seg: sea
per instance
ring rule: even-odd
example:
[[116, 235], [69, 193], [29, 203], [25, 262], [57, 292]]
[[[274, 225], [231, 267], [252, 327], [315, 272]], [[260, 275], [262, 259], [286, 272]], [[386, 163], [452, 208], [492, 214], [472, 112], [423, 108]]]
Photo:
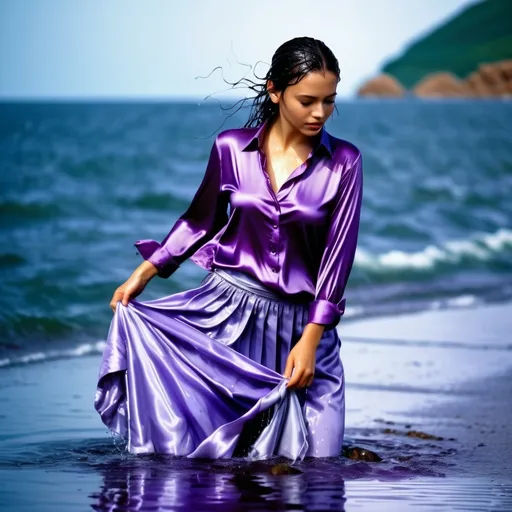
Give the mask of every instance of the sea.
[[[512, 102], [506, 100], [407, 100], [341, 99], [326, 127], [331, 134], [355, 144], [363, 154], [364, 192], [358, 249], [346, 293], [347, 308], [341, 321], [342, 351], [347, 377], [347, 426], [344, 449], [354, 445], [383, 457], [382, 463], [339, 457], [309, 461], [291, 474], [275, 474], [277, 460], [249, 464], [239, 461], [199, 461], [127, 454], [101, 423], [93, 405], [97, 374], [112, 315], [109, 303], [114, 292], [142, 261], [133, 244], [140, 239], [162, 240], [187, 207], [203, 177], [214, 137], [225, 129], [244, 126], [249, 113], [233, 101], [25, 101], [0, 103], [0, 508], [1, 512], [100, 510], [176, 511], [323, 510], [512, 510], [512, 487], [501, 467], [510, 459], [510, 416], [505, 397], [510, 387], [512, 266]], [[149, 300], [197, 286], [207, 272], [188, 260], [170, 279], [154, 278], [137, 300]], [[481, 377], [473, 387], [454, 388], [454, 381]], [[508, 371], [499, 385], [490, 379], [492, 371]], [[495, 452], [503, 454], [489, 474], [478, 468], [489, 468]], [[425, 434], [403, 435], [410, 428], [429, 429]], [[435, 436], [455, 428], [457, 438]], [[449, 340], [439, 322], [440, 317], [451, 329]], [[479, 415], [478, 399], [490, 412]], [[382, 326], [379, 339], [371, 325]]]
[[[112, 313], [108, 305], [116, 287], [123, 283], [142, 260], [132, 243], [143, 238], [162, 240], [187, 207], [204, 174], [208, 155], [215, 136], [225, 129], [243, 126], [248, 116], [248, 109], [227, 109], [236, 102], [56, 102], [0, 103], [0, 285], [0, 366], [71, 355], [79, 356], [101, 351]], [[468, 307], [476, 304], [501, 302], [512, 299], [512, 104], [506, 101], [412, 100], [356, 100], [340, 102], [326, 127], [334, 135], [354, 143], [363, 154], [364, 194], [359, 241], [354, 266], [346, 291], [347, 307], [344, 320], [425, 310]], [[188, 261], [170, 279], [154, 279], [140, 298], [151, 299], [197, 285], [206, 271]]]

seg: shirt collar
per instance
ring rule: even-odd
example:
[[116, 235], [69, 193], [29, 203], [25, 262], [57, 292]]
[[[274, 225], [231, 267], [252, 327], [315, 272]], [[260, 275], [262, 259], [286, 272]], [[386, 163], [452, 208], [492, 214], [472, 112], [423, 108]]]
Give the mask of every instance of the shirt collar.
[[[268, 127], [270, 120], [266, 120], [256, 128], [251, 129], [251, 134], [249, 139], [242, 150], [245, 151], [251, 151], [262, 147], [264, 133]], [[321, 131], [315, 138], [315, 144], [313, 148], [313, 153], [315, 153], [323, 147], [328, 153], [329, 157], [332, 157], [332, 152], [330, 136], [323, 126]]]

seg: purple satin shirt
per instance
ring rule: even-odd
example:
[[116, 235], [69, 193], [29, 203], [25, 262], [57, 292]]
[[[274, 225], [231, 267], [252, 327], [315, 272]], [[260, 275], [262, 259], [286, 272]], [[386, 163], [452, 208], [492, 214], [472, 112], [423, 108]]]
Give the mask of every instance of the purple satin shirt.
[[345, 306], [344, 291], [353, 263], [358, 237], [362, 191], [362, 155], [355, 145], [334, 137], [323, 128], [316, 138], [314, 147], [305, 162], [293, 171], [276, 195], [272, 189], [262, 148], [263, 135], [269, 121], [257, 127], [226, 130], [218, 135], [213, 145], [204, 177], [186, 212], [180, 217], [160, 244], [153, 240], [139, 240], [135, 244], [143, 258], [155, 265], [161, 277], [168, 278], [188, 258], [207, 271], [217, 267], [237, 270], [253, 276], [266, 286], [282, 294], [286, 299], [309, 302], [309, 323], [324, 324], [327, 330], [334, 328], [343, 314]]

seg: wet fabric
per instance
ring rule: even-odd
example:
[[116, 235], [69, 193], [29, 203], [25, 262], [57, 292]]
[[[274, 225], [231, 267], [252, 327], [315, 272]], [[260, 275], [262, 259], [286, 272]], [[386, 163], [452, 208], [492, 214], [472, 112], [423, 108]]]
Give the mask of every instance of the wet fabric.
[[332, 136], [323, 128], [315, 138], [313, 149], [305, 161], [294, 170], [276, 193], [273, 189], [266, 168], [266, 157], [261, 147], [270, 120], [256, 128], [226, 130], [218, 135], [213, 145], [203, 179], [186, 212], [177, 220], [161, 243], [147, 239], [134, 243], [141, 255], [156, 266], [161, 277], [170, 277], [188, 257], [203, 269], [221, 268], [239, 271], [252, 276], [267, 287], [283, 295], [309, 301], [308, 322], [324, 325], [326, 329], [334, 329], [345, 310], [344, 292], [354, 259], [358, 235], [362, 194], [362, 157], [358, 148], [349, 142]]
[[191, 457], [221, 458], [236, 456], [240, 447], [239, 442], [248, 426], [260, 423], [260, 418], [267, 416], [254, 440], [243, 453], [254, 459], [284, 456], [296, 461], [308, 456], [322, 457], [339, 455], [342, 447], [345, 414], [343, 369], [340, 357], [340, 340], [336, 330], [326, 330], [318, 347], [315, 378], [308, 390], [287, 390], [283, 374], [288, 353], [301, 336], [309, 317], [308, 302], [286, 299], [251, 276], [237, 271], [213, 268], [196, 288], [149, 301], [131, 300], [125, 308], [119, 301], [112, 321], [101, 365], [94, 405], [104, 423], [127, 440], [127, 449], [133, 453], [161, 453]]

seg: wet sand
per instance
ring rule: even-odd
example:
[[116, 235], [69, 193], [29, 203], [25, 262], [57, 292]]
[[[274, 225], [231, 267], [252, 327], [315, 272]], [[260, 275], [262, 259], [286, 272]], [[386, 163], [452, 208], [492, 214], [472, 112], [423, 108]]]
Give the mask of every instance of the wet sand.
[[[240, 461], [198, 461], [129, 456], [114, 444], [92, 406], [100, 355], [9, 366], [0, 370], [0, 510], [12, 511], [107, 510], [197, 510], [278, 510], [292, 506], [296, 510], [409, 510], [411, 506], [418, 510], [512, 510], [511, 458], [512, 380], [512, 304], [502, 305], [346, 322], [341, 323], [342, 353], [347, 383], [347, 425], [345, 447], [356, 445], [376, 452], [383, 460], [377, 463], [343, 458], [306, 461], [298, 467], [303, 473], [292, 475], [272, 475], [271, 468], [275, 461], [247, 464]], [[434, 436], [426, 440], [418, 432]]]
[[452, 458], [456, 474], [487, 478], [491, 481], [512, 482], [512, 371], [512, 304], [506, 304], [460, 310], [427, 312], [347, 324], [340, 331], [344, 341], [342, 351], [347, 381], [347, 424], [354, 429], [370, 429], [373, 424], [377, 432], [386, 432], [388, 436], [398, 438], [413, 430], [417, 430], [443, 438], [445, 449], [454, 451]]

